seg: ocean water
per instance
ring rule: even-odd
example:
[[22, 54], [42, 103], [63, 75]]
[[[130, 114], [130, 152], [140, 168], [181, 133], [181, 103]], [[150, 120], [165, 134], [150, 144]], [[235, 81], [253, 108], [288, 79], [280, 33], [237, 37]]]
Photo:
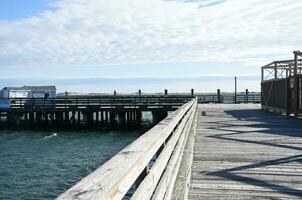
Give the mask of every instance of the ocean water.
[[0, 131], [0, 199], [40, 200], [53, 199], [93, 171], [141, 135], [135, 131], [116, 131], [72, 132], [55, 132], [7, 131]]

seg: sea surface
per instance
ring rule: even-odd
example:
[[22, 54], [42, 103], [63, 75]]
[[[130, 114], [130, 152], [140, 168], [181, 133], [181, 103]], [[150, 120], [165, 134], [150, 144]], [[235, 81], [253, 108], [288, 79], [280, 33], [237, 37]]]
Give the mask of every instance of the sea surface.
[[33, 200], [46, 200], [55, 198], [101, 165], [141, 135], [138, 131], [100, 131], [66, 132], [47, 132], [15, 131], [0, 131], [0, 199]]

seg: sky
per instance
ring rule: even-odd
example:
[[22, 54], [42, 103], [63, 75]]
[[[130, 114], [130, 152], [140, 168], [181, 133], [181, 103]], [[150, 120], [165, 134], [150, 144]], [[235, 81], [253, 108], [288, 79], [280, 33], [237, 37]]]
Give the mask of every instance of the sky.
[[219, 88], [223, 91], [234, 91], [234, 76], [238, 76], [238, 90], [260, 91], [260, 67], [274, 60], [293, 59], [292, 51], [301, 49], [302, 43], [302, 11], [302, 1], [290, 0], [150, 0], [30, 0], [23, 1], [17, 0], [0, 0], [0, 87], [24, 85], [57, 85], [58, 91], [83, 92], [111, 92], [115, 89], [119, 92], [134, 92], [140, 89], [146, 92], [160, 92], [166, 89], [173, 92], [189, 92], [192, 87], [198, 92], [214, 92]]

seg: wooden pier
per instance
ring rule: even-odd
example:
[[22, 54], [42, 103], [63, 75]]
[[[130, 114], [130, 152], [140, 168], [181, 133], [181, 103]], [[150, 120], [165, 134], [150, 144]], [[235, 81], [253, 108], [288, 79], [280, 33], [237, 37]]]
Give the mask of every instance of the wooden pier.
[[166, 117], [168, 112], [174, 111], [187, 102], [196, 97], [199, 103], [203, 104], [208, 103], [261, 103], [261, 93], [250, 93], [247, 89], [245, 92], [236, 94], [230, 93], [221, 93], [218, 88], [217, 93], [197, 94], [192, 89], [191, 94], [168, 94], [166, 89], [165, 94], [157, 95], [152, 94], [146, 95], [142, 95], [140, 91], [138, 95], [117, 95], [116, 92], [112, 95], [92, 96], [62, 96], [55, 98], [12, 98], [7, 100], [11, 105], [9, 110], [0, 110], [0, 127], [12, 127], [29, 128], [38, 127], [50, 128], [54, 127], [59, 128], [77, 128], [81, 127], [88, 128], [98, 128], [108, 126], [119, 126], [140, 124], [142, 117], [142, 112], [152, 112], [153, 120], [155, 124], [159, 122]]
[[220, 200], [235, 199], [302, 199], [302, 156], [301, 152], [302, 148], [302, 121], [297, 119], [282, 116], [260, 110], [260, 106], [251, 104], [249, 105], [203, 105], [199, 107], [199, 112], [195, 140], [190, 184], [188, 198], [192, 200], [199, 199], [222, 199]]
[[245, 199], [302, 199], [302, 157], [301, 153], [302, 147], [302, 121], [297, 119], [266, 112], [260, 109], [260, 105], [250, 104], [197, 104], [197, 99], [193, 99], [172, 113], [156, 126], [147, 132], [95, 171], [58, 197], [58, 200], [67, 200], [76, 199], [80, 200], [105, 199], [135, 199], [139, 200], [144, 199], [189, 199], [193, 200], [200, 199], [217, 199], [221, 200], [230, 199], [234, 200]]
[[0, 111], [0, 126], [13, 127], [32, 127], [41, 125], [45, 127], [71, 127], [76, 128], [82, 126], [90, 128], [95, 127], [102, 127], [108, 125], [112, 126], [130, 124], [135, 124], [140, 123], [142, 116], [142, 112], [152, 112], [154, 123], [157, 123], [166, 117], [169, 111], [174, 111], [194, 97], [190, 95], [109, 95], [104, 96], [71, 96], [52, 98], [16, 98], [8, 99], [11, 103], [10, 109]]

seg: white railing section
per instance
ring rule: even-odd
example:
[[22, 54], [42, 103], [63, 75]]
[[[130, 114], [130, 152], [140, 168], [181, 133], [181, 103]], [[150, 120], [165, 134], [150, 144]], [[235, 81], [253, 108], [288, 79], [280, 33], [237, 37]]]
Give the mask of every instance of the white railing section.
[[130, 199], [136, 200], [159, 199], [170, 199], [186, 142], [191, 125], [197, 108], [197, 99], [193, 99], [174, 112], [169, 114], [170, 115], [154, 127], [121, 151], [111, 159], [58, 197], [57, 200], [91, 200], [95, 199], [106, 200], [119, 200], [125, 198], [126, 193]]

